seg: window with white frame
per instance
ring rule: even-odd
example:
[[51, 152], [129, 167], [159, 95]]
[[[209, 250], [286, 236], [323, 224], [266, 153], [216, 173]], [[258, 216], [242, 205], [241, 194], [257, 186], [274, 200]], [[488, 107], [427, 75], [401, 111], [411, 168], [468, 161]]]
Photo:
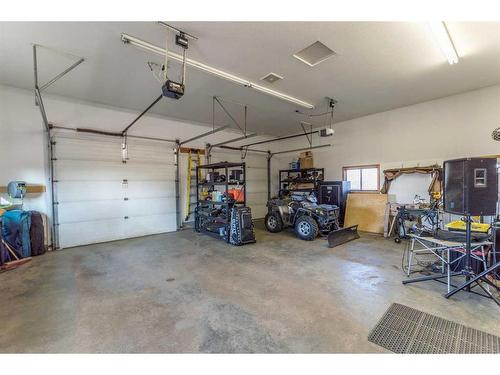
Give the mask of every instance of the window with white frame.
[[351, 191], [375, 192], [379, 191], [380, 165], [362, 165], [360, 166], [353, 166], [343, 167], [343, 180], [350, 181], [351, 183]]

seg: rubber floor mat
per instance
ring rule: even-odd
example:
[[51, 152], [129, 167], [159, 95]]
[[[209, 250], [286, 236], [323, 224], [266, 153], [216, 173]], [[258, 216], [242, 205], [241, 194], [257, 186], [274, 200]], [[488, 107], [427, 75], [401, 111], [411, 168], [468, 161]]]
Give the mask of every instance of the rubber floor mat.
[[435, 353], [475, 354], [480, 353], [500, 353], [500, 337], [477, 330], [400, 304], [393, 303], [368, 336], [368, 340], [384, 348], [396, 353], [410, 353], [414, 354]]

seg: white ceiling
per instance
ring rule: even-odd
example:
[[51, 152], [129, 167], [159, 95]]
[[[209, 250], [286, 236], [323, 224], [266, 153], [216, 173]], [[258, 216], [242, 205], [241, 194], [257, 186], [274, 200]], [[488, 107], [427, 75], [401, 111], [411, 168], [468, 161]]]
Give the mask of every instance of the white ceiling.
[[[212, 95], [249, 104], [248, 125], [250, 130], [268, 134], [287, 134], [300, 131], [299, 121], [304, 120], [320, 126], [324, 121], [321, 117], [308, 119], [294, 110], [317, 114], [326, 110], [326, 95], [338, 100], [334, 121], [341, 121], [500, 83], [500, 23], [448, 23], [448, 28], [461, 58], [459, 64], [450, 66], [435, 43], [426, 23], [388, 22], [266, 22], [175, 22], [176, 26], [200, 38], [191, 43], [187, 56], [256, 82], [270, 71], [285, 77], [273, 85], [260, 81], [264, 85], [315, 104], [318, 108], [309, 111], [297, 106], [188, 67], [186, 95], [179, 101], [164, 99], [152, 109], [153, 113], [181, 119], [212, 124]], [[106, 23], [0, 23], [0, 83], [23, 88], [33, 88], [32, 42], [38, 43], [85, 57], [85, 62], [49, 88], [46, 92], [103, 104], [141, 111], [160, 93], [160, 85], [152, 76], [146, 65], [147, 61], [161, 62], [160, 56], [125, 45], [120, 41], [120, 34], [124, 32], [161, 46], [164, 42], [165, 29], [153, 22]], [[335, 51], [337, 55], [311, 68], [291, 56], [317, 39]], [[40, 78], [43, 82], [72, 63], [67, 59], [41, 50], [39, 60]], [[238, 106], [229, 104], [229, 110], [241, 121], [244, 113]], [[217, 124], [227, 124], [231, 121], [218, 109], [216, 116]], [[173, 71], [180, 66], [174, 63]]]

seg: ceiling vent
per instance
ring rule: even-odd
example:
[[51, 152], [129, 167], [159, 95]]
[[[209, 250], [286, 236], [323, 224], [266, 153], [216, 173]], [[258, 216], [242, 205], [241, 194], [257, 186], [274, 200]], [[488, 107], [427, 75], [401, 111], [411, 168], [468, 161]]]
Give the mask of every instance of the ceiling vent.
[[325, 45], [319, 41], [317, 41], [300, 51], [292, 56], [312, 67], [322, 62], [335, 55], [337, 53], [332, 50]]
[[267, 82], [271, 84], [275, 83], [275, 82], [283, 79], [284, 77], [281, 76], [272, 72], [260, 78], [262, 80]]

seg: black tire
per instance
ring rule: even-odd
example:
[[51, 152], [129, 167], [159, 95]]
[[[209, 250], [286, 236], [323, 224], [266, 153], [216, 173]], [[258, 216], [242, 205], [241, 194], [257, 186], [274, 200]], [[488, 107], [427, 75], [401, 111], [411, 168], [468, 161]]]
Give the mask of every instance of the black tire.
[[277, 233], [282, 231], [283, 229], [283, 222], [279, 214], [274, 212], [272, 212], [265, 215], [265, 226], [268, 231], [272, 233]]
[[398, 237], [397, 237], [394, 239], [395, 243], [399, 243], [397, 244], [401, 243], [401, 239]]
[[310, 241], [314, 240], [318, 236], [319, 230], [317, 222], [312, 217], [304, 215], [298, 218], [295, 223], [295, 233], [300, 239]]

